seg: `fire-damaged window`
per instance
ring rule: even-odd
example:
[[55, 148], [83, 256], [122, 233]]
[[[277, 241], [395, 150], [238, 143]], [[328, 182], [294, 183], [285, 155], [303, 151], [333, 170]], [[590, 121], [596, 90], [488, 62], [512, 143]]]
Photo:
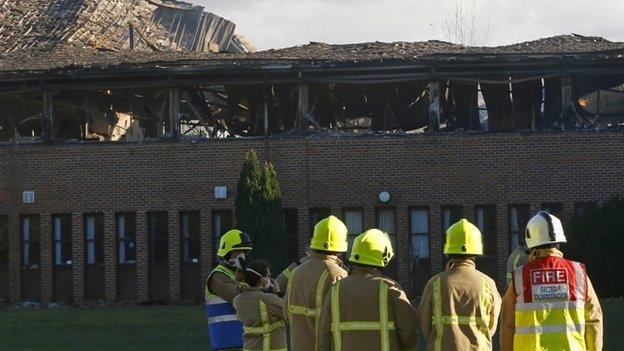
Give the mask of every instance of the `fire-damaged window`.
[[168, 219], [167, 212], [149, 212], [147, 216], [148, 222], [149, 257], [150, 264], [164, 264], [168, 263]]
[[195, 264], [200, 262], [200, 239], [201, 235], [200, 216], [199, 212], [195, 211], [183, 212], [180, 215], [180, 227], [183, 243], [183, 262], [189, 264]]
[[8, 216], [0, 216], [0, 266], [6, 266], [9, 261], [9, 243], [8, 220]]
[[41, 140], [43, 135], [42, 125], [43, 107], [43, 98], [41, 93], [17, 93], [13, 94], [0, 94], [0, 142], [7, 142], [12, 141], [21, 143]]
[[40, 217], [37, 215], [20, 216], [20, 227], [22, 242], [22, 263], [24, 267], [33, 268], [37, 268], [40, 263]]
[[116, 216], [116, 226], [118, 242], [118, 259], [120, 264], [134, 264], [136, 261], [136, 215], [133, 213], [118, 213]]
[[104, 256], [103, 243], [104, 219], [102, 214], [89, 214], [84, 216], [84, 225], [86, 245], [86, 265], [102, 265]]
[[515, 204], [508, 207], [509, 215], [509, 237], [510, 251], [515, 249], [523, 242], [524, 232], [528, 221], [530, 217], [530, 208], [528, 204]]
[[72, 264], [72, 238], [71, 215], [56, 215], [52, 217], [54, 240], [54, 259], [55, 265], [67, 265]]

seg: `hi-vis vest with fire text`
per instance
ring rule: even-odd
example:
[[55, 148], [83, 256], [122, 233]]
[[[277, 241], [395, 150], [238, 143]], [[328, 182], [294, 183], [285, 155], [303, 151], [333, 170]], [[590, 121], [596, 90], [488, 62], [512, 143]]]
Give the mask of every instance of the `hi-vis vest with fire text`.
[[[211, 293], [208, 289], [208, 284], [206, 284], [205, 291], [205, 308], [207, 317], [211, 346], [212, 350], [219, 350], [235, 348], [243, 348], [243, 325], [238, 319], [233, 305], [220, 297]], [[232, 280], [236, 280], [235, 273], [226, 267], [219, 264], [210, 274], [208, 280], [216, 272], [222, 273]]]
[[514, 271], [513, 282], [517, 297], [515, 308], [515, 321], [514, 350], [552, 350], [585, 351], [586, 347], [584, 338], [585, 328], [584, 310], [587, 293], [587, 277], [584, 265], [580, 263], [553, 256], [539, 258], [520, 267]]

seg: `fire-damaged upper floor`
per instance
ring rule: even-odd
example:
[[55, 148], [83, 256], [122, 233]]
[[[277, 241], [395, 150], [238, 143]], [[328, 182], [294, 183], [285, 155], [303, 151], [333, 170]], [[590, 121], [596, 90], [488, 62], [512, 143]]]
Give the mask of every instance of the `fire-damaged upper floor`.
[[468, 131], [487, 132], [557, 130], [601, 130], [622, 129], [624, 122], [624, 43], [578, 35], [564, 35], [511, 45], [494, 47], [471, 47], [439, 41], [333, 45], [317, 43], [283, 49], [241, 53], [111, 49], [89, 45], [60, 44], [52, 47], [5, 51], [0, 57], [0, 140], [7, 142], [50, 140], [102, 141], [139, 141], [143, 140], [301, 135], [320, 132], [342, 135], [367, 134], [406, 134]]

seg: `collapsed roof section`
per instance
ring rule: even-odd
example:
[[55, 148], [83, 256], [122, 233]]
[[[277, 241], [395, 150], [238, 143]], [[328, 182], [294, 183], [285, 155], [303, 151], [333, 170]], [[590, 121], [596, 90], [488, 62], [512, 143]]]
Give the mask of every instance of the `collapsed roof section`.
[[316, 43], [290, 48], [250, 53], [206, 53], [182, 51], [167, 52], [116, 50], [66, 45], [3, 54], [0, 60], [0, 132], [0, 139], [7, 141], [50, 139], [102, 140], [136, 140], [189, 137], [200, 138], [241, 137], [319, 132], [355, 134], [386, 133], [402, 134], [464, 130], [484, 131], [621, 129], [624, 124], [624, 95], [621, 87], [624, 82], [624, 44], [595, 37], [565, 35], [512, 45], [495, 47], [470, 47], [438, 41], [333, 45]]
[[131, 49], [153, 51], [180, 51], [213, 52], [233, 50], [238, 51], [246, 51], [253, 50], [253, 46], [240, 45], [240, 40], [234, 40], [235, 24], [214, 14], [204, 11], [203, 7], [173, 0], [27, 0], [20, 1], [8, 0], [0, 0], [0, 52], [15, 53], [33, 50], [50, 49], [59, 45], [71, 45], [77, 48], [86, 47], [113, 50]]

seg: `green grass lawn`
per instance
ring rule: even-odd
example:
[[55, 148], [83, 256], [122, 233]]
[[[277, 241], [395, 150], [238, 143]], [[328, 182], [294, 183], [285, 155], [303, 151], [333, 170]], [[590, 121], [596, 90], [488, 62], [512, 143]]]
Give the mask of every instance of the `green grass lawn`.
[[[159, 306], [157, 307], [137, 307], [80, 309], [72, 308], [34, 310], [35, 309], [0, 309], [0, 350], [110, 350], [114, 351], [129, 350], [209, 350], [207, 334], [202, 306]], [[605, 315], [605, 351], [620, 350], [624, 344], [624, 299], [611, 299], [601, 301]]]

